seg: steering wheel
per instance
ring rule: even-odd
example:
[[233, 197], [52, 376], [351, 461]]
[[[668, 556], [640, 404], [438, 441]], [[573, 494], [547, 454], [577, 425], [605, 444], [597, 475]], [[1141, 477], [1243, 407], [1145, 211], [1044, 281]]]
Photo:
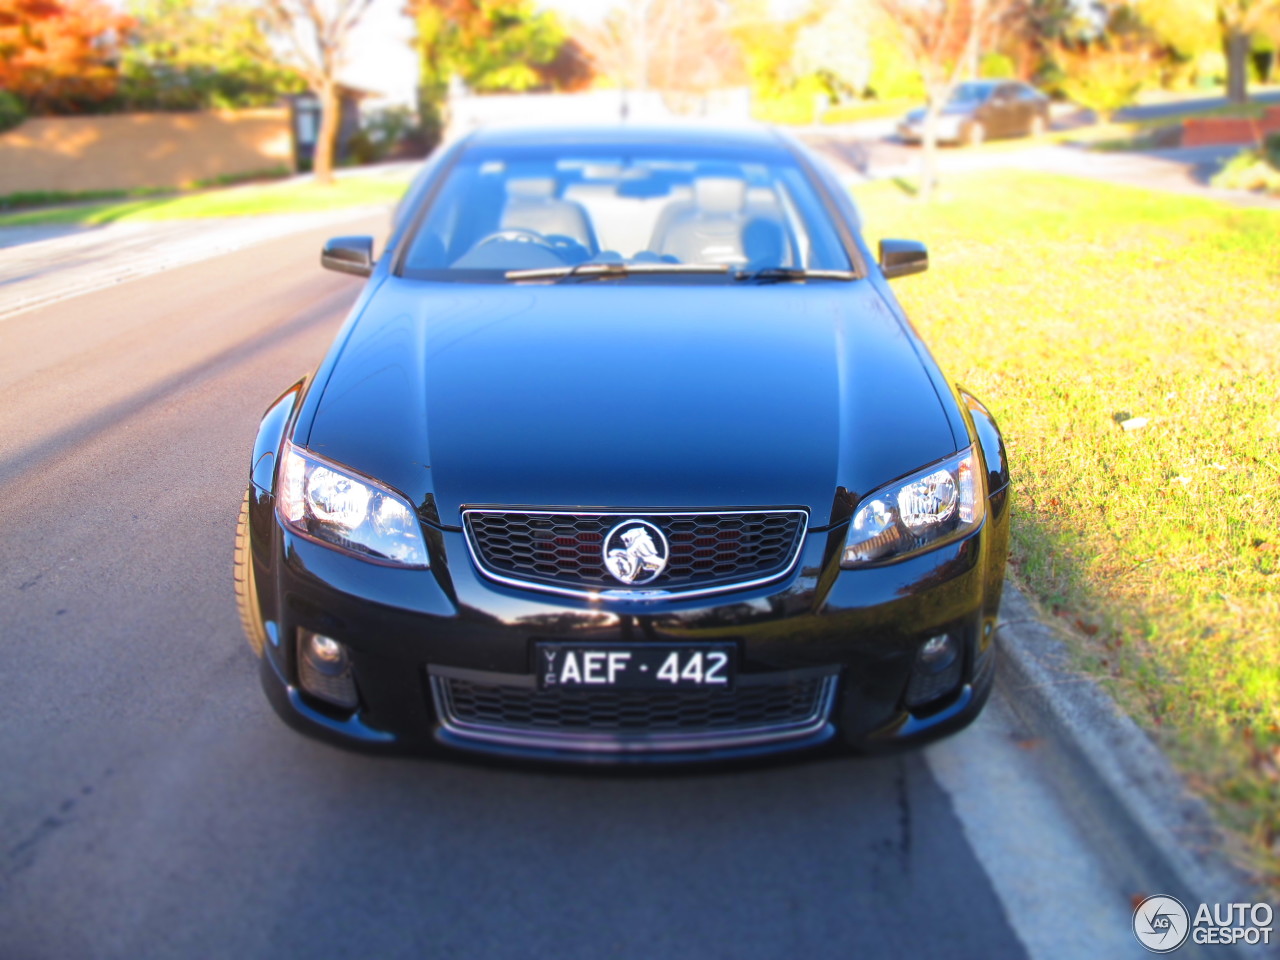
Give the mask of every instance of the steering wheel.
[[591, 256], [590, 251], [580, 242], [572, 237], [561, 234], [549, 234], [542, 239], [559, 255], [568, 262], [575, 263], [584, 261]]
[[489, 234], [480, 240], [472, 249], [477, 249], [485, 245], [496, 242], [528, 243], [554, 250], [556, 245], [540, 234], [535, 231], [523, 228], [506, 228]]

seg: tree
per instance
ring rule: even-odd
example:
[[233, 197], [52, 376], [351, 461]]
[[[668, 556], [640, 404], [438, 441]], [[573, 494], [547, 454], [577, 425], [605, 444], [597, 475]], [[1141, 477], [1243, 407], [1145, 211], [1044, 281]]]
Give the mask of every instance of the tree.
[[0, 0], [0, 88], [17, 96], [31, 113], [65, 113], [91, 109], [110, 99], [116, 91], [115, 57], [119, 38], [130, 28], [130, 20], [101, 0]]
[[859, 3], [837, 3], [827, 1], [811, 4], [804, 22], [799, 25], [794, 44], [793, 69], [801, 76], [817, 76], [836, 99], [847, 99], [862, 96], [870, 84], [872, 69], [872, 30], [874, 18], [867, 5]]
[[1017, 0], [1002, 24], [1003, 29], [995, 44], [996, 49], [1007, 54], [1013, 60], [1015, 75], [1024, 80], [1038, 78], [1042, 83], [1054, 74], [1056, 44], [1063, 39], [1078, 19], [1077, 0]]
[[1280, 16], [1280, 0], [1139, 0], [1138, 9], [1145, 22], [1176, 49], [1189, 53], [1200, 48], [1205, 37], [1216, 37], [1227, 60], [1228, 96], [1233, 102], [1246, 102], [1249, 64], [1253, 33], [1265, 30], [1267, 24]]
[[825, 0], [811, 0], [786, 18], [776, 17], [769, 0], [731, 0], [732, 18], [730, 32], [737, 43], [751, 84], [753, 102], [757, 115], [765, 119], [791, 119], [806, 123], [811, 119], [815, 98], [830, 97], [831, 85], [817, 73], [817, 64], [803, 64], [798, 56], [798, 43], [803, 32], [823, 19], [830, 4]]
[[344, 64], [344, 54], [350, 37], [373, 0], [265, 0], [263, 11], [270, 25], [288, 45], [294, 65], [319, 99], [321, 107], [321, 121], [315, 151], [313, 166], [316, 182], [326, 185], [333, 182], [332, 167], [340, 123], [339, 73]]
[[716, 0], [621, 0], [598, 26], [581, 28], [579, 35], [597, 70], [621, 87], [640, 90], [652, 89], [697, 93], [739, 82], [743, 74], [742, 61], [725, 6]]
[[1060, 44], [1055, 53], [1055, 59], [1064, 75], [1061, 84], [1062, 91], [1075, 102], [1094, 111], [1100, 123], [1108, 123], [1116, 111], [1133, 103], [1151, 71], [1151, 62], [1147, 51], [1131, 44], [1103, 37], [1093, 43], [1072, 47]]
[[421, 111], [424, 127], [436, 135], [443, 124], [442, 107], [451, 79], [456, 76], [472, 90], [487, 92], [539, 89], [579, 89], [590, 81], [593, 73], [587, 57], [553, 13], [537, 10], [532, 0], [410, 0], [409, 11], [416, 20], [421, 67]]
[[552, 65], [567, 41], [567, 34], [555, 14], [538, 11], [531, 0], [417, 0], [410, 6], [418, 26], [418, 42], [423, 58], [423, 86], [443, 91], [455, 74], [471, 89], [485, 92], [530, 90], [548, 82], [544, 70]]
[[930, 200], [936, 187], [937, 123], [939, 115], [975, 51], [987, 45], [996, 27], [1011, 11], [1014, 0], [877, 0], [880, 9], [895, 28], [900, 47], [920, 74], [926, 90], [927, 103], [924, 121], [920, 198]]
[[305, 89], [305, 83], [298, 74], [281, 63], [264, 26], [260, 8], [219, 0], [133, 0], [129, 10], [136, 24], [121, 57], [121, 100], [126, 109], [195, 109], [264, 106], [274, 104], [282, 93], [298, 93]]

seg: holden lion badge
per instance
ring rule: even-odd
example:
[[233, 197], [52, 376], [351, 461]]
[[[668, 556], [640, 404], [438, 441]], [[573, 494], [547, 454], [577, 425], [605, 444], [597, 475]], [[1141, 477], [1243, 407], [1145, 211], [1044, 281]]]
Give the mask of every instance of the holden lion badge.
[[603, 546], [603, 556], [606, 567], [612, 576], [622, 583], [630, 585], [649, 583], [659, 576], [668, 563], [669, 549], [665, 536], [657, 527], [647, 521], [631, 520], [617, 525], [606, 535]]

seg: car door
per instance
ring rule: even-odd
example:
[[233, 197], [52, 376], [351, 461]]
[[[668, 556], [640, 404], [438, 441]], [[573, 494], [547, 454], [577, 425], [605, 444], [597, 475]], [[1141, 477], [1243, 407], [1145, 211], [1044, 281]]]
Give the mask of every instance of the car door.
[[1013, 115], [1016, 111], [1016, 102], [1010, 94], [1009, 84], [1002, 84], [993, 91], [986, 104], [986, 123], [989, 136], [993, 137], [1001, 137], [1010, 135], [1016, 128], [1015, 119]]
[[1009, 104], [1008, 117], [1009, 126], [1008, 135], [1015, 136], [1027, 135], [1030, 131], [1036, 108], [1034, 93], [1022, 83], [1006, 84], [1007, 91], [1006, 95]]

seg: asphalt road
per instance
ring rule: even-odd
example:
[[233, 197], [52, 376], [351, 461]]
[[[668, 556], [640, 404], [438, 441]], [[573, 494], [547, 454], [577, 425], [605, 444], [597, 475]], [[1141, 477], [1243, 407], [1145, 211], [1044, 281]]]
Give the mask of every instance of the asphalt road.
[[[451, 763], [367, 758], [311, 742], [278, 723], [258, 689], [254, 660], [239, 634], [229, 578], [233, 531], [256, 421], [276, 393], [317, 362], [357, 292], [359, 282], [317, 269], [322, 232], [312, 231], [87, 294], [0, 321], [0, 732], [0, 958], [113, 957], [580, 957], [885, 958], [1139, 955], [1127, 927], [1127, 895], [1094, 876], [1086, 847], [1036, 780], [1034, 745], [1020, 744], [998, 700], [979, 725], [930, 752], [885, 759], [806, 763], [755, 771], [647, 778], [547, 775]], [[1061, 927], [1064, 899], [1085, 939], [1072, 950]], [[344, 232], [381, 231], [373, 221], [344, 226]]]

